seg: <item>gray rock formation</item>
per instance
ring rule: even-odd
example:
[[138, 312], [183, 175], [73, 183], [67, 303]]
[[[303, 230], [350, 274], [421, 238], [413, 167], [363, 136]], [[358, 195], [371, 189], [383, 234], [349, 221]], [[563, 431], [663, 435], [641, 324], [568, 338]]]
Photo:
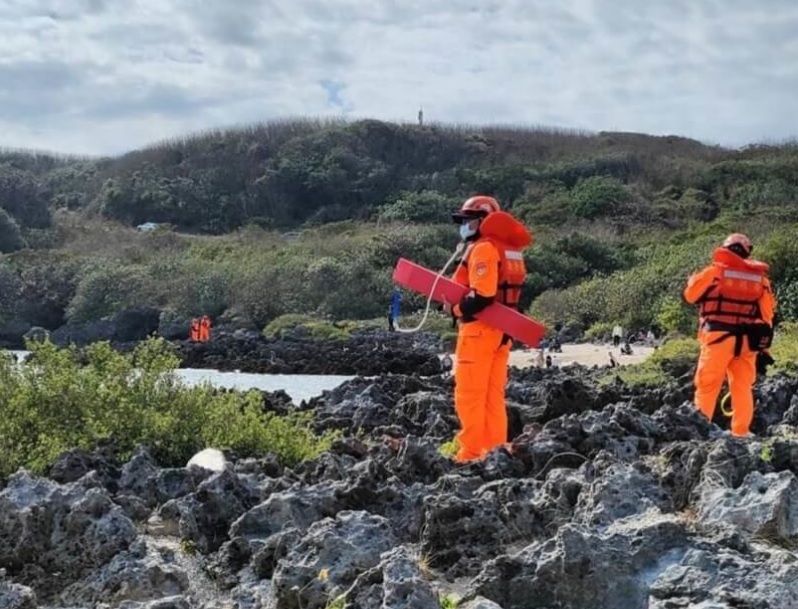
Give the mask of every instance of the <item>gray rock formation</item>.
[[289, 550], [285, 558], [279, 561], [273, 577], [274, 593], [277, 601], [276, 609], [323, 609], [333, 600], [346, 591], [359, 575], [379, 564], [381, 556], [395, 545], [396, 539], [386, 518], [362, 512], [341, 512], [333, 519], [326, 519], [313, 524], [300, 542]]

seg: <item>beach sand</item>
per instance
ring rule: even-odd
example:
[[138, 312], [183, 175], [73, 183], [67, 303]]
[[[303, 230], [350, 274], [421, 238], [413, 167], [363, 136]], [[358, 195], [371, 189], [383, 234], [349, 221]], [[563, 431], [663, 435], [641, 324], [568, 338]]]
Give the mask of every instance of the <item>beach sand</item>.
[[[617, 362], [621, 365], [640, 363], [650, 356], [655, 348], [644, 346], [632, 345], [633, 354], [629, 355], [621, 355], [620, 349], [609, 344], [580, 343], [582, 344], [562, 344], [562, 353], [551, 353], [555, 365], [560, 366], [576, 363], [590, 367], [594, 365], [604, 366], [609, 364], [609, 352], [611, 351]], [[510, 365], [522, 368], [536, 365], [537, 354], [536, 350], [522, 350], [512, 351], [510, 355]]]

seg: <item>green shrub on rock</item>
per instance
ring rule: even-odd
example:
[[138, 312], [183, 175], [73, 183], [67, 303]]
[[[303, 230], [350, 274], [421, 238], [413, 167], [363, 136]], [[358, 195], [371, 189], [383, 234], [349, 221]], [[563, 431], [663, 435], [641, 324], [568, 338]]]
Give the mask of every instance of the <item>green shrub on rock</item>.
[[291, 464], [316, 455], [329, 447], [333, 435], [316, 436], [311, 430], [305, 415], [282, 417], [263, 411], [263, 398], [259, 392], [221, 392], [207, 385], [188, 388], [172, 373], [179, 362], [168, 343], [160, 339], [151, 339], [140, 344], [132, 354], [119, 354], [106, 343], [95, 343], [81, 352], [75, 349], [60, 349], [47, 342], [28, 345], [32, 353], [27, 363], [17, 366], [8, 355], [0, 357], [0, 451], [4, 457], [0, 464], [0, 476], [7, 476], [21, 466], [41, 473], [62, 452], [71, 448], [91, 449], [100, 442], [111, 441], [124, 458], [140, 443], [148, 446], [164, 465], [183, 465], [195, 452], [209, 446], [232, 449], [242, 456], [275, 453], [283, 462]]
[[353, 331], [362, 325], [352, 321], [332, 322], [315, 318], [309, 315], [299, 314], [285, 314], [275, 319], [267, 325], [263, 332], [264, 336], [268, 338], [282, 338], [292, 333], [300, 333], [317, 340], [344, 340], [350, 337]]

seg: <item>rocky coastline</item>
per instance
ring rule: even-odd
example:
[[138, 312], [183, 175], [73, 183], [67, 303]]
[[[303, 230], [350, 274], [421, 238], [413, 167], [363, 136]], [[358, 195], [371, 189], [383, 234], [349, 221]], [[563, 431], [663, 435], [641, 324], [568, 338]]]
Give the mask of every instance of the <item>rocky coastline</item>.
[[564, 370], [513, 370], [508, 388], [512, 448], [493, 452], [483, 463], [454, 465], [439, 449], [455, 432], [450, 378], [403, 375], [357, 378], [300, 406], [288, 404], [282, 395], [266, 401], [279, 411], [301, 408], [311, 412], [316, 429], [339, 429], [342, 435], [330, 451], [290, 469], [273, 458], [242, 459], [230, 453], [219, 472], [198, 467], [162, 468], [143, 446], [129, 460], [119, 460], [111, 446], [63, 454], [43, 478], [20, 471], [0, 483], [0, 609], [88, 607], [124, 608], [420, 609], [456, 606], [471, 609], [674, 609], [688, 607], [710, 609], [798, 607], [798, 433], [798, 377], [775, 375], [759, 386], [755, 439], [737, 440], [704, 419], [689, 405], [690, 372], [657, 389], [633, 389], [618, 382], [598, 383], [598, 372], [575, 367]]
[[0, 334], [0, 347], [24, 349], [26, 338], [39, 339], [46, 337], [58, 346], [76, 345], [80, 347], [99, 341], [108, 341], [119, 351], [129, 351], [151, 336], [159, 336], [173, 343], [181, 361], [180, 367], [274, 374], [305, 374], [374, 376], [382, 374], [407, 374], [434, 375], [442, 372], [439, 355], [447, 347], [437, 335], [425, 332], [409, 335], [377, 329], [362, 329], [335, 340], [313, 337], [300, 327], [283, 332], [279, 337], [267, 338], [260, 332], [233, 324], [222, 324], [214, 329], [211, 341], [203, 343], [187, 341], [189, 322], [183, 319], [169, 319], [156, 309], [141, 307], [124, 310], [110, 319], [78, 324], [67, 324], [52, 332], [24, 325], [4, 328], [13, 334]]

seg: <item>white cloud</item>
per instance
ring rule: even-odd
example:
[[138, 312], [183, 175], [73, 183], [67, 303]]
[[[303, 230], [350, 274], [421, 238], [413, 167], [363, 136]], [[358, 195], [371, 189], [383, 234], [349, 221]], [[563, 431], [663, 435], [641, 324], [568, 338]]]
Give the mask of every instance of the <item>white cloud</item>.
[[365, 116], [413, 121], [420, 104], [428, 121], [481, 123], [504, 122], [680, 134], [731, 146], [761, 139], [781, 139], [798, 134], [794, 100], [798, 92], [798, 6], [789, 0], [754, 3], [744, 0], [567, 0], [556, 3], [545, 0], [333, 0], [133, 0], [124, 3], [105, 0], [5, 0], [0, 6], [0, 145], [43, 148], [82, 153], [115, 153], [196, 130], [297, 115]]

